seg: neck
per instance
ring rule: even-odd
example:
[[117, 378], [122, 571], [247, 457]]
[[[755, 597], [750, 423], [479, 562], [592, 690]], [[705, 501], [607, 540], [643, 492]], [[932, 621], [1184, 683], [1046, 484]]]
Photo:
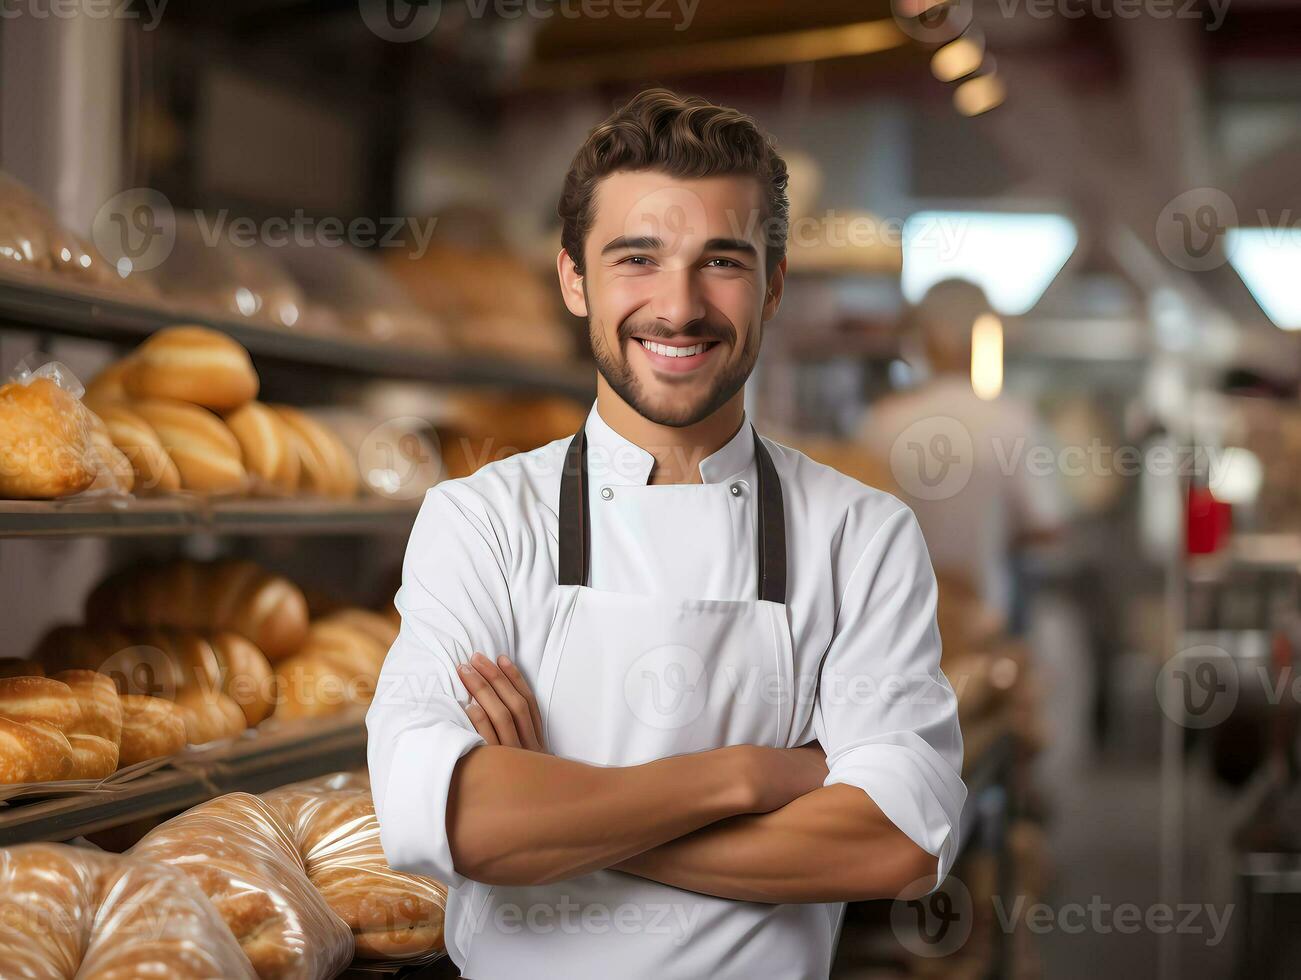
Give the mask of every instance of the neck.
[[673, 484], [693, 484], [702, 482], [699, 469], [700, 462], [723, 447], [736, 435], [744, 420], [744, 388], [712, 414], [692, 425], [679, 427], [659, 424], [644, 417], [625, 401], [608, 385], [603, 377], [598, 377], [597, 408], [602, 419], [619, 435], [650, 453], [656, 460], [649, 482], [654, 485]]

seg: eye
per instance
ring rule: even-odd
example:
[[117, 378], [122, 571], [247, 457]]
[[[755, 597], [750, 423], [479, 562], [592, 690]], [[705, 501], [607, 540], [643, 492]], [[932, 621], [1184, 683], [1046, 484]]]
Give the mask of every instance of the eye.
[[632, 255], [622, 259], [616, 264], [629, 264], [641, 266], [648, 266], [652, 264], [650, 257], [639, 255]]
[[717, 257], [709, 260], [705, 265], [717, 268], [732, 269], [740, 269], [744, 268], [741, 264], [729, 258], [721, 257]]

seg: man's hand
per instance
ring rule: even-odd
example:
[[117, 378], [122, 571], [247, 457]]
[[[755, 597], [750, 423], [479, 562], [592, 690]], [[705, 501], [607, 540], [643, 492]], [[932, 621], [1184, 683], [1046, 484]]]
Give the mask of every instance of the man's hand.
[[499, 657], [495, 663], [482, 653], [474, 653], [469, 664], [459, 667], [461, 679], [474, 700], [466, 709], [466, 713], [475, 728], [488, 744], [522, 748], [533, 751], [546, 752], [540, 713], [536, 699], [519, 669], [505, 656]]

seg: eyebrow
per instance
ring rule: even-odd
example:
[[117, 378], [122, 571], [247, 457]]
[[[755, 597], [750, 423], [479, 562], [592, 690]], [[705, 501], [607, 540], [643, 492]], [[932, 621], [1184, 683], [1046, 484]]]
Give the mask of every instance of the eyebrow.
[[[653, 251], [664, 247], [664, 241], [656, 236], [645, 236], [637, 237], [621, 236], [610, 241], [602, 249], [602, 254], [619, 251]], [[705, 242], [704, 251], [723, 251], [741, 253], [757, 257], [757, 250], [754, 245], [744, 239], [726, 238], [714, 238]]]

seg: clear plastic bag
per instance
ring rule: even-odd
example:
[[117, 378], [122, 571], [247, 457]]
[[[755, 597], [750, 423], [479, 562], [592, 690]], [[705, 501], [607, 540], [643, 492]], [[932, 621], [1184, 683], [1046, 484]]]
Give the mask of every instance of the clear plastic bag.
[[234, 980], [251, 980], [257, 975], [211, 903], [188, 877], [166, 865], [58, 844], [28, 844], [0, 850], [0, 969], [4, 976], [53, 980], [118, 980], [148, 976], [185, 980], [219, 977]]
[[0, 385], [0, 499], [57, 499], [90, 490], [102, 473], [110, 471], [112, 465], [101, 455], [94, 436], [94, 418], [80, 401], [85, 388], [66, 366], [56, 361], [38, 365], [23, 360], [13, 372], [8, 383]]
[[195, 807], [155, 828], [129, 851], [132, 856], [159, 861], [182, 870], [194, 880], [213, 903], [262, 980], [312, 980], [334, 976], [348, 965], [353, 955], [353, 935], [309, 881], [294, 840], [275, 810], [261, 799], [246, 793], [231, 793]]
[[262, 799], [279, 814], [295, 841], [310, 880], [334, 912], [352, 929], [358, 958], [373, 962], [410, 964], [430, 962], [444, 953], [443, 925], [447, 893], [444, 885], [430, 878], [394, 871], [385, 859], [367, 777], [340, 772], [326, 778], [288, 785], [262, 795]]

